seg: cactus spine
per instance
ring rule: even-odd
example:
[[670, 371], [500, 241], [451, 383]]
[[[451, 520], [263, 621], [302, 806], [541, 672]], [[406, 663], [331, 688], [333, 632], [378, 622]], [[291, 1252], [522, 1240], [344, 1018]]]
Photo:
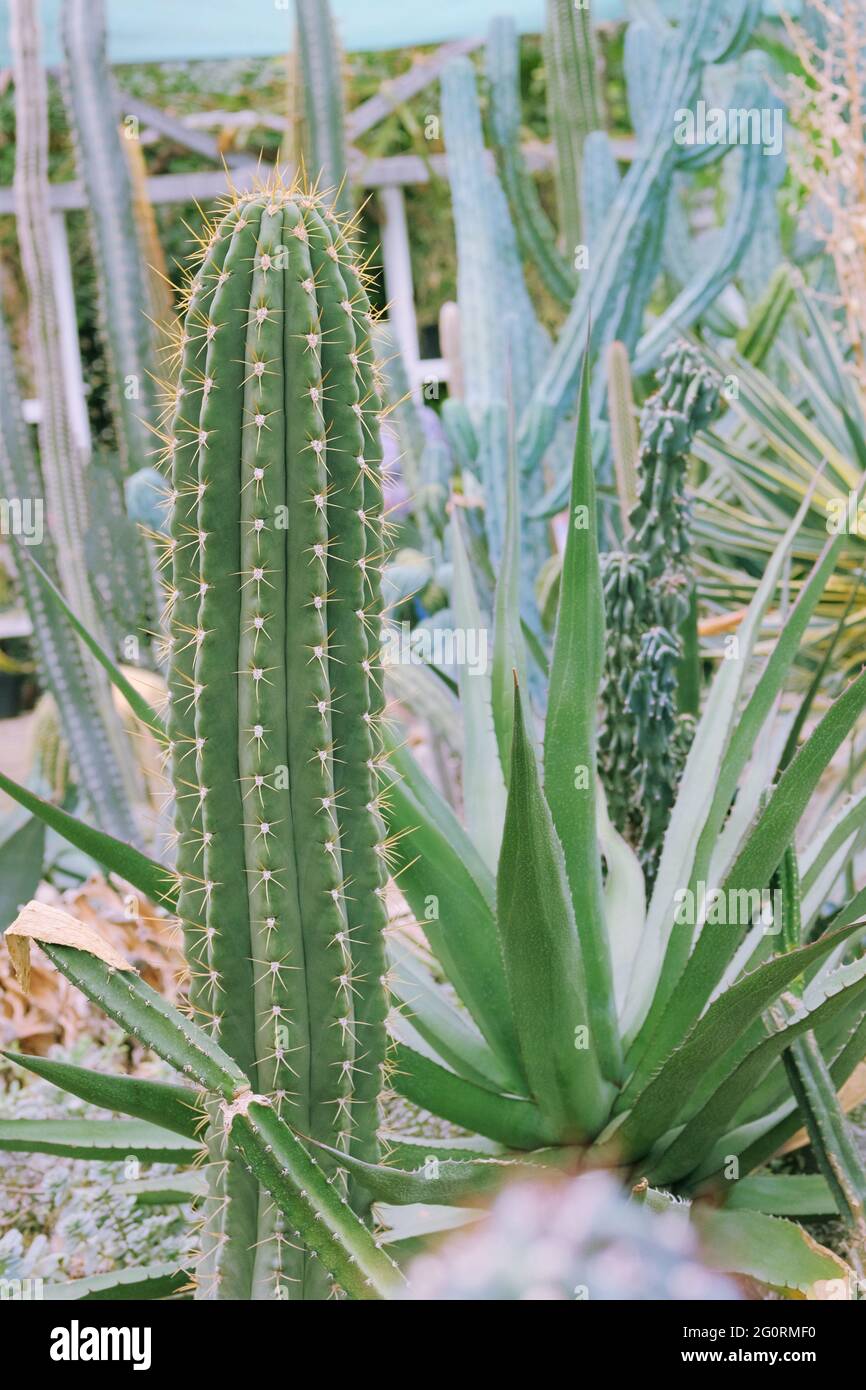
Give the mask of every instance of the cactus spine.
[[666, 351], [659, 375], [659, 388], [642, 410], [638, 500], [629, 517], [630, 529], [624, 552], [609, 552], [602, 561], [608, 639], [601, 696], [604, 716], [600, 739], [600, 765], [612, 821], [640, 850], [645, 874], [651, 882], [691, 738], [692, 720], [678, 711], [678, 674], [684, 651], [680, 633], [689, 616], [691, 601], [689, 506], [685, 493], [688, 456], [694, 435], [711, 421], [718, 407], [718, 383], [693, 348], [681, 342]]
[[[170, 725], [183, 919], [197, 1009], [212, 1016], [221, 1043], [301, 1133], [367, 1158], [376, 1152], [376, 1106], [384, 1062], [384, 833], [378, 807], [379, 728], [383, 701], [378, 661], [381, 611], [379, 573], [382, 551], [381, 457], [369, 306], [349, 240], [336, 213], [310, 197], [276, 184], [233, 201], [208, 242], [203, 262], [191, 283], [170, 444], [173, 505], [169, 539]], [[274, 1280], [292, 1296], [318, 1297], [329, 1291], [320, 1270], [283, 1238], [242, 1170], [216, 1167], [207, 1267], [211, 1294], [273, 1296]]]

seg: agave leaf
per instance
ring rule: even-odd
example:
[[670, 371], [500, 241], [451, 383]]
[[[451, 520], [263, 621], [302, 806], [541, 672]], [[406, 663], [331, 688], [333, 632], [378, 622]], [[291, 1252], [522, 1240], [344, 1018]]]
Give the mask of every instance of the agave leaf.
[[521, 693], [516, 686], [512, 770], [497, 886], [497, 920], [513, 1018], [526, 1073], [533, 1096], [560, 1139], [576, 1141], [596, 1133], [604, 1125], [613, 1090], [602, 1078], [601, 1046], [590, 1009], [581, 946], [574, 918], [562, 850], [541, 788], [536, 758], [525, 729]]
[[391, 756], [391, 765], [400, 776], [389, 787], [384, 810], [390, 833], [396, 838], [402, 863], [396, 878], [417, 919], [423, 923], [428, 944], [493, 1050], [510, 1069], [520, 1071], [519, 1053], [514, 1033], [493, 910], [494, 879], [453, 812], [408, 754], [400, 751]]
[[[618, 1150], [626, 1160], [646, 1151], [672, 1125], [707, 1072], [719, 1070], [719, 1085], [741, 1060], [739, 1044], [749, 1028], [809, 966], [822, 959], [863, 927], [858, 921], [811, 944], [784, 952], [739, 980], [713, 1002], [685, 1040], [643, 1086], [637, 1077], [638, 1096], [616, 1136]], [[628, 1105], [635, 1093], [631, 1082], [621, 1098], [620, 1109]], [[729, 1055], [730, 1065], [725, 1069], [724, 1060]]]
[[93, 829], [75, 817], [41, 798], [0, 772], [0, 789], [68, 842], [139, 890], [154, 903], [165, 905], [170, 910], [176, 907], [177, 888], [174, 874], [135, 848], [101, 831]]
[[206, 1198], [208, 1189], [208, 1178], [206, 1170], [192, 1170], [185, 1172], [153, 1178], [143, 1178], [119, 1184], [117, 1189], [119, 1196], [133, 1196], [137, 1206], [164, 1206], [183, 1205]]
[[[466, 825], [470, 836], [488, 867], [493, 871], [498, 858], [505, 807], [506, 792], [493, 723], [491, 675], [485, 670], [469, 670], [465, 664], [458, 669], [458, 681], [464, 728], [463, 788]], [[452, 536], [454, 573], [453, 578], [452, 603], [456, 626], [466, 632], [480, 633], [486, 630], [470, 564], [459, 509], [454, 510]]]
[[597, 543], [597, 523], [591, 441], [587, 353], [581, 378], [568, 533], [564, 552], [556, 627], [554, 637], [544, 744], [544, 795], [562, 852], [585, 975], [585, 988], [592, 1028], [592, 1045], [603, 1075], [618, 1083], [622, 1072], [622, 1049], [617, 1025], [610, 951], [606, 927], [596, 812], [596, 727], [598, 692], [604, 657], [604, 610]]
[[712, 1263], [733, 1273], [748, 1276], [773, 1287], [807, 1293], [824, 1281], [848, 1280], [851, 1270], [841, 1258], [818, 1244], [800, 1225], [754, 1211], [714, 1210], [701, 1203], [693, 1207], [691, 1220], [698, 1233], [705, 1253]]
[[743, 1096], [749, 1094], [772, 1062], [801, 1035], [834, 1017], [853, 1000], [861, 998], [866, 986], [866, 958], [849, 967], [843, 967], [826, 982], [821, 1002], [811, 1009], [802, 1001], [797, 1001], [795, 1015], [755, 1047], [713, 1095], [700, 1112], [691, 1119], [668, 1147], [652, 1160], [648, 1175], [653, 1182], [662, 1185], [685, 1177], [697, 1168], [736, 1112]]
[[604, 912], [610, 948], [615, 998], [618, 1011], [623, 1011], [632, 968], [644, 927], [646, 899], [644, 874], [637, 855], [611, 823], [609, 819], [603, 786], [599, 780], [597, 784], [597, 825], [600, 847], [607, 869], [604, 891]]
[[472, 1158], [509, 1157], [508, 1149], [491, 1140], [478, 1136], [463, 1138], [453, 1137], [445, 1139], [399, 1135], [388, 1131], [379, 1131], [383, 1153], [387, 1161], [397, 1167], [413, 1169], [424, 1164], [429, 1157], [462, 1161]]
[[389, 980], [391, 993], [403, 1007], [406, 1016], [421, 1036], [450, 1067], [467, 1079], [495, 1091], [522, 1094], [524, 1087], [522, 1079], [503, 1066], [467, 1016], [456, 1008], [446, 992], [433, 978], [423, 961], [394, 935], [388, 938], [387, 946], [390, 965]]
[[138, 1268], [124, 1268], [104, 1274], [93, 1275], [63, 1284], [47, 1284], [43, 1290], [43, 1296], [47, 1301], [148, 1300], [167, 1298], [192, 1287], [190, 1273], [167, 1262], [158, 1262]]
[[438, 1159], [434, 1157], [422, 1168], [408, 1171], [393, 1167], [368, 1163], [323, 1144], [317, 1144], [353, 1175], [374, 1200], [397, 1205], [428, 1203], [439, 1205], [454, 1205], [476, 1196], [488, 1193], [513, 1177], [518, 1177], [537, 1172], [540, 1162], [508, 1158], [479, 1158], [463, 1160]]
[[183, 1164], [192, 1162], [202, 1151], [201, 1143], [140, 1120], [96, 1120], [86, 1118], [57, 1120], [0, 1120], [0, 1151], [41, 1153], [81, 1159], [122, 1160], [131, 1154], [142, 1161]]
[[509, 1148], [531, 1150], [546, 1146], [555, 1141], [557, 1136], [534, 1102], [497, 1095], [464, 1079], [403, 1043], [395, 1045], [393, 1084], [396, 1090], [413, 1103], [463, 1128], [504, 1144]]
[[831, 1216], [837, 1213], [836, 1203], [825, 1179], [820, 1174], [786, 1174], [748, 1177], [735, 1182], [725, 1206], [725, 1211], [746, 1210], [761, 1212], [767, 1215], [804, 1217]]
[[[740, 894], [765, 890], [787, 846], [791, 844], [801, 817], [833, 757], [866, 706], [866, 670], [832, 704], [780, 778], [721, 889], [727, 902], [737, 901]], [[733, 929], [704, 926], [678, 984], [639, 1064], [644, 1075], [673, 1047], [702, 1010], [736, 950], [748, 923]]]
[[199, 1104], [196, 1092], [189, 1088], [127, 1076], [117, 1076], [48, 1059], [19, 1053], [5, 1052], [4, 1056], [14, 1063], [95, 1106], [146, 1121], [193, 1140], [200, 1131], [204, 1113]]
[[847, 799], [828, 823], [819, 827], [814, 838], [804, 852], [802, 865], [801, 890], [804, 899], [823, 869], [850, 837], [866, 823], [866, 788], [857, 794]]
[[[734, 732], [751, 657], [765, 613], [780, 579], [787, 558], [809, 504], [804, 502], [767, 566], [738, 632], [739, 660], [722, 662], [715, 678], [688, 757], [662, 851], [656, 883], [648, 911], [641, 951], [635, 961], [623, 1026], [634, 1055], [638, 1054], [670, 990], [671, 980], [660, 978], [671, 929], [677, 892], [692, 881], [697, 850], [716, 801], [718, 781], [723, 771], [725, 754]], [[655, 995], [657, 1002], [653, 1016], [646, 1018]]]

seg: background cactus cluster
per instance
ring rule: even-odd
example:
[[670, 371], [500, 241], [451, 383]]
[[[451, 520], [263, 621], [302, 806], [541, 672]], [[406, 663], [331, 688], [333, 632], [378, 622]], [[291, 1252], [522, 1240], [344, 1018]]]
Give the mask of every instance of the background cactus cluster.
[[[63, 1294], [248, 1300], [734, 1298], [729, 1274], [794, 1297], [849, 1280], [862, 1254], [866, 1170], [844, 1107], [866, 1052], [866, 960], [862, 952], [866, 675], [831, 659], [850, 640], [856, 584], [829, 640], [826, 625], [854, 544], [814, 527], [821, 487], [862, 485], [861, 411], [832, 315], [832, 258], [807, 248], [796, 272], [782, 262], [784, 151], [679, 142], [674, 113], [705, 99], [756, 111], [777, 101], [757, 0], [699, 1], [678, 24], [646, 5], [625, 30], [622, 62], [633, 143], [625, 162], [613, 137], [598, 34], [589, 8], [549, 0], [544, 44], [554, 197], [543, 197], [525, 156], [519, 39], [508, 15], [494, 21], [478, 64], [464, 52], [443, 64], [439, 94], [457, 257], [457, 301], [441, 318], [449, 398], [421, 392], [371, 305], [370, 255], [352, 213], [360, 117], [346, 113], [342, 58], [328, 5], [299, 0], [286, 165], [239, 181], [207, 218], [178, 305], [166, 299], [143, 158], [120, 135], [101, 5], [64, 0], [64, 93], [89, 212], [117, 457], [90, 447], [77, 398], [60, 389], [57, 289], [43, 236], [50, 213], [46, 87], [36, 0], [12, 0], [16, 95], [17, 217], [39, 417], [33, 449], [11, 344], [0, 324], [0, 484], [12, 496], [45, 497], [49, 523], [37, 556], [14, 547], [43, 687], [36, 766], [27, 787], [0, 772], [0, 788], [79, 855], [78, 876], [112, 875], [135, 919], [143, 912], [182, 939], [186, 973], [179, 998], [166, 997], [77, 906], [47, 850], [32, 883], [8, 873], [7, 950], [26, 994], [34, 948], [98, 1009], [176, 1074], [176, 1081], [20, 1053], [17, 1063], [89, 1106], [85, 1124], [2, 1115], [0, 1148], [160, 1163], [126, 1203], [193, 1210], [190, 1232], [160, 1262], [143, 1239], [141, 1265], [88, 1278]], [[422, 636], [463, 635], [488, 655], [385, 663], [394, 620]], [[765, 1166], [806, 1129], [818, 1171], [790, 1175]], [[788, 1219], [836, 1214], [851, 1263]], [[724, 661], [701, 617], [708, 602], [736, 632], [736, 659]], [[123, 664], [129, 642], [166, 697], [158, 710]], [[772, 510], [768, 532], [743, 541], [743, 501]], [[157, 811], [143, 746], [158, 747], [168, 794]], [[160, 355], [148, 318], [165, 317], [170, 346]], [[401, 492], [391, 491], [385, 452], [396, 454]], [[803, 387], [798, 356], [815, 365], [817, 387]], [[452, 1247], [428, 1242], [464, 1224]]]

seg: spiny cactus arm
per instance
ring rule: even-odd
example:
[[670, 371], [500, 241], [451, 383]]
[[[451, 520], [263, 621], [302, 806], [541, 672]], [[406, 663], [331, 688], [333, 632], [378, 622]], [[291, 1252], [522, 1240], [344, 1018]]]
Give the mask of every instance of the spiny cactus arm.
[[295, 0], [298, 42], [303, 78], [305, 121], [309, 147], [306, 152], [307, 171], [311, 181], [321, 190], [336, 194], [339, 213], [351, 212], [351, 197], [347, 179], [348, 164], [340, 49], [329, 0]]
[[[127, 789], [114, 756], [114, 746], [105, 722], [103, 702], [96, 698], [83, 654], [65, 615], [46, 599], [45, 591], [29, 558], [30, 548], [24, 540], [16, 549], [19, 557], [18, 580], [33, 627], [35, 653], [45, 686], [53, 694], [87, 809], [95, 821], [135, 840], [137, 833], [128, 802]], [[5, 406], [0, 414], [0, 484], [7, 499], [41, 506], [45, 492], [23, 419], [22, 404], [5, 324], [0, 320], [0, 385]], [[45, 570], [58, 580], [59, 570], [52, 532], [45, 526], [39, 550]]]
[[763, 6], [762, 0], [734, 0], [734, 4], [728, 4], [716, 13], [715, 22], [702, 56], [707, 63], [720, 64], [732, 61], [743, 51], [762, 16]]
[[866, 1238], [866, 1171], [849, 1121], [842, 1108], [821, 1050], [813, 1034], [809, 1033], [797, 1040], [783, 1057], [792, 1092], [805, 1119], [813, 1151], [839, 1211], [853, 1235], [861, 1244]]
[[520, 145], [519, 41], [513, 21], [509, 16], [494, 18], [489, 31], [486, 50], [486, 67], [491, 96], [491, 132], [501, 178], [523, 254], [534, 263], [549, 292], [562, 303], [570, 304], [576, 285], [576, 276], [556, 245], [556, 233], [542, 205], [535, 185], [525, 165]]
[[176, 902], [176, 880], [172, 872], [131, 845], [93, 828], [0, 772], [0, 789], [69, 843], [138, 889], [153, 902], [173, 909]]
[[566, 252], [571, 254], [581, 241], [580, 171], [582, 147], [586, 135], [604, 125], [604, 106], [599, 75], [599, 59], [590, 6], [574, 6], [571, 0], [547, 0], [544, 48], [548, 88], [548, 111], [555, 152], [556, 189], [561, 233]]
[[[694, 1184], [705, 1182], [724, 1166], [726, 1154], [733, 1153], [740, 1159], [741, 1172], [748, 1173], [759, 1169], [793, 1137], [802, 1126], [802, 1116], [796, 1102], [789, 1099], [778, 1112], [768, 1115], [760, 1125], [747, 1125], [742, 1130], [726, 1135], [709, 1157], [696, 1171], [690, 1182]], [[831, 1083], [836, 1092], [840, 1091], [866, 1055], [866, 1012], [862, 1012], [860, 1018], [850, 1030], [845, 1042], [829, 1066]]]
[[635, 351], [634, 370], [639, 375], [650, 370], [673, 335], [691, 326], [705, 309], [714, 302], [733, 277], [748, 247], [753, 228], [758, 199], [765, 172], [764, 150], [760, 145], [748, 145], [741, 151], [742, 167], [739, 194], [726, 226], [720, 236], [720, 252], [710, 264], [672, 303], [640, 340]]
[[819, 996], [810, 1006], [799, 1000], [791, 1018], [783, 1023], [777, 1022], [776, 1030], [755, 1047], [696, 1116], [692, 1118], [658, 1157], [647, 1167], [649, 1181], [662, 1185], [688, 1179], [712, 1148], [715, 1141], [735, 1113], [744, 1095], [749, 1094], [769, 1065], [784, 1053], [798, 1038], [833, 1019], [866, 991], [866, 960], [860, 960], [837, 971], [829, 978]]
[[743, 1036], [797, 979], [800, 973], [821, 962], [835, 949], [862, 930], [863, 922], [857, 921], [813, 943], [780, 954], [737, 981], [714, 1001], [686, 1039], [651, 1076], [636, 1074], [616, 1103], [616, 1111], [629, 1110], [626, 1120], [616, 1133], [617, 1145], [625, 1161], [649, 1150], [680, 1115], [709, 1069], [713, 1071], [716, 1088], [743, 1058], [738, 1046]]
[[99, 1007], [177, 1069], [220, 1100], [219, 1111], [222, 1132], [256, 1174], [297, 1231], [322, 1260], [324, 1269], [353, 1297], [381, 1296], [399, 1281], [390, 1259], [381, 1254], [363, 1223], [351, 1211], [338, 1190], [276, 1114], [270, 1098], [256, 1095], [235, 1062], [205, 1032], [156, 995], [131, 969], [116, 969], [88, 951], [37, 938], [41, 947], [62, 973]]
[[581, 169], [581, 203], [583, 223], [583, 240], [588, 250], [591, 265], [594, 257], [601, 257], [604, 253], [603, 229], [610, 208], [615, 199], [621, 184], [621, 176], [611, 140], [605, 131], [598, 130], [590, 133], [583, 146]]
[[559, 1141], [556, 1131], [533, 1102], [500, 1095], [483, 1087], [477, 1086], [403, 1043], [397, 1042], [392, 1053], [392, 1084], [399, 1093], [415, 1104], [469, 1131], [497, 1141], [513, 1149], [533, 1150]]
[[640, 142], [652, 133], [654, 109], [659, 90], [663, 87], [665, 70], [673, 55], [675, 47], [675, 37], [670, 26], [638, 18], [628, 24], [625, 31], [623, 49], [623, 72], [631, 127]]
[[385, 558], [380, 400], [376, 384], [370, 307], [352, 248], [338, 229], [334, 234], [314, 210], [308, 214], [312, 260], [320, 307], [325, 434], [328, 442], [328, 487], [333, 498], [333, 547], [328, 556], [329, 602], [334, 603], [330, 639], [339, 667], [340, 694], [331, 712], [333, 744], [340, 790], [338, 817], [346, 886], [345, 901], [356, 1037], [356, 1057], [351, 1079], [351, 1150], [369, 1162], [378, 1158], [378, 1105], [385, 1059], [388, 1002], [384, 935], [388, 920], [385, 897], [389, 849], [380, 804], [383, 704], [381, 571]]
[[280, 1208], [295, 1239], [302, 1239], [310, 1252], [317, 1256], [328, 1276], [352, 1299], [389, 1298], [405, 1283], [402, 1274], [349, 1205], [336, 1184], [276, 1114], [268, 1098], [247, 1093], [221, 1108], [227, 1133], [235, 1147]]
[[197, 1138], [205, 1117], [200, 1105], [197, 1092], [187, 1087], [128, 1076], [118, 1076], [22, 1053], [4, 1052], [6, 1058], [25, 1069], [95, 1106], [150, 1122], [189, 1139]]
[[147, 423], [154, 413], [153, 382], [149, 369], [152, 348], [145, 260], [138, 242], [134, 218], [131, 181], [118, 130], [115, 86], [106, 55], [105, 0], [64, 0], [62, 8], [63, 88], [75, 142], [78, 171], [84, 185], [97, 261], [101, 328], [110, 367], [111, 400], [125, 474], [146, 465], [151, 447]]
[[549, 697], [544, 740], [544, 791], [562, 851], [585, 975], [592, 1041], [602, 1075], [618, 1085], [622, 1072], [622, 1052], [617, 1023], [610, 954], [605, 918], [596, 815], [596, 752], [595, 721], [604, 652], [605, 622], [597, 542], [597, 519], [591, 443], [588, 361], [585, 357], [580, 392], [569, 519], [550, 672]]
[[[792, 840], [803, 811], [832, 758], [866, 706], [866, 672], [862, 672], [832, 704], [778, 782], [721, 888], [724, 894], [763, 890]], [[652, 1038], [643, 1065], [655, 1065], [698, 1016], [738, 946], [742, 936], [742, 929], [703, 929], [677, 987]]]
[[[509, 792], [497, 882], [497, 922], [515, 1026], [526, 1073], [535, 1101], [560, 1140], [575, 1142], [597, 1133], [605, 1122], [612, 1098], [612, 1087], [604, 1080], [606, 1067], [616, 1067], [616, 1057], [611, 1058], [609, 1035], [602, 1034], [590, 997], [585, 954], [576, 924], [563, 854], [549, 808], [542, 792], [535, 755], [525, 729], [520, 690], [515, 687], [514, 731]], [[606, 1012], [612, 1009], [612, 989], [603, 1001]]]

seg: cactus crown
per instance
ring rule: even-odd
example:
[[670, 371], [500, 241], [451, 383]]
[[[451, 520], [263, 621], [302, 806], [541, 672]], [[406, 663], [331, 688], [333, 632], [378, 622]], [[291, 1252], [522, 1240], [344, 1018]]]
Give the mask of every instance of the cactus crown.
[[[227, 202], [189, 285], [187, 310], [177, 349], [180, 367], [166, 442], [172, 516], [165, 542], [170, 704], [169, 729], [180, 898], [195, 1005], [224, 1047], [293, 1127], [342, 1151], [373, 1157], [384, 1053], [385, 992], [382, 940], [386, 843], [379, 811], [381, 567], [383, 548], [380, 411], [364, 270], [355, 260], [350, 228], [316, 192], [274, 181]], [[230, 1202], [213, 1233], [215, 1279], [243, 1291], [274, 1278], [304, 1289], [304, 1254], [287, 1245], [262, 1202], [256, 1229], [240, 1219], [233, 1264]]]

